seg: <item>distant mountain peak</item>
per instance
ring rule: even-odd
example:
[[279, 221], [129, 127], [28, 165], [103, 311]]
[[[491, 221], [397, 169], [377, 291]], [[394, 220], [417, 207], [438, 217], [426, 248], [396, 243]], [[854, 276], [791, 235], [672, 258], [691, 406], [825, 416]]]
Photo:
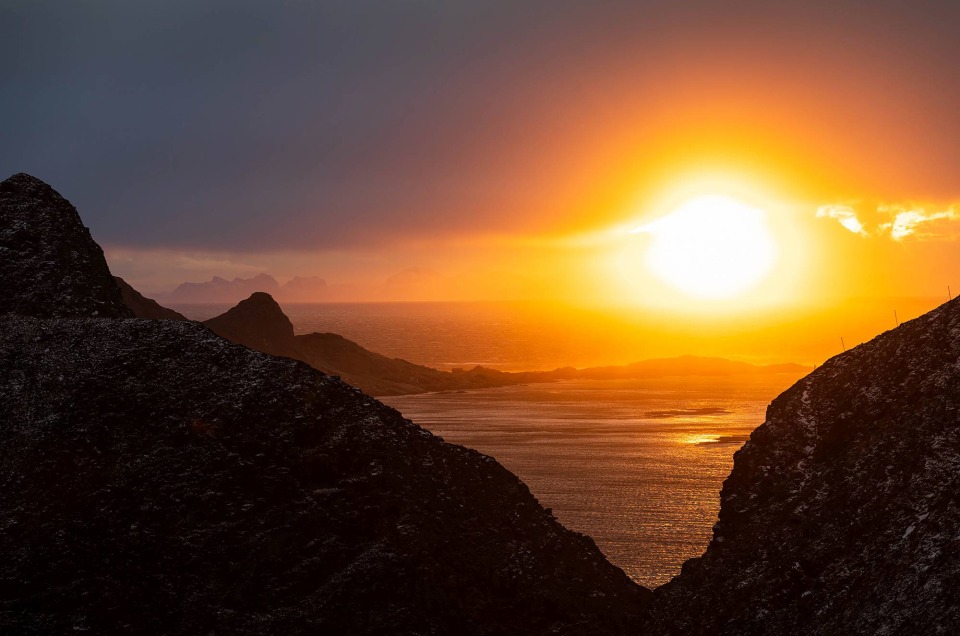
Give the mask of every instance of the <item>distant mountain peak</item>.
[[220, 336], [262, 352], [289, 357], [296, 357], [297, 348], [292, 324], [279, 305], [270, 294], [263, 292], [255, 292], [223, 314], [208, 320], [204, 324]]
[[197, 283], [185, 282], [178, 285], [174, 291], [165, 297], [168, 302], [179, 303], [236, 303], [256, 292], [264, 292], [288, 302], [309, 302], [321, 300], [329, 292], [326, 280], [317, 276], [296, 276], [282, 285], [272, 275], [262, 272], [249, 278], [235, 277], [231, 280], [218, 276], [213, 276], [209, 281]]
[[188, 282], [181, 283], [167, 298], [167, 302], [198, 303], [204, 303], [237, 302], [255, 292], [265, 292], [271, 294], [277, 294], [281, 289], [277, 280], [272, 275], [261, 273], [249, 278], [236, 277], [231, 280], [218, 276], [213, 276], [210, 281], [200, 283]]
[[57, 317], [131, 317], [132, 313], [123, 302], [120, 291], [113, 279], [101, 249], [92, 238], [73, 206], [44, 181], [25, 173], [18, 173], [0, 183], [0, 278], [4, 284], [0, 302], [0, 314], [10, 313], [44, 318]]
[[260, 304], [267, 304], [280, 310], [280, 306], [269, 293], [263, 292], [254, 292], [245, 300], [238, 304], [238, 306], [246, 306]]

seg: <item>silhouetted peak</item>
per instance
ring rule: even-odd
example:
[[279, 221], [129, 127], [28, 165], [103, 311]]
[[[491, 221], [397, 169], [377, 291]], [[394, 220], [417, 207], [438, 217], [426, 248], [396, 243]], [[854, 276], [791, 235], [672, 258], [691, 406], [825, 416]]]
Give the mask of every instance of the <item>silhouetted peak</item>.
[[129, 317], [133, 314], [122, 301], [120, 291], [112, 277], [100, 247], [96, 244], [73, 206], [45, 182], [25, 173], [18, 173], [0, 183], [0, 261], [0, 287], [4, 292], [0, 298], [0, 314], [18, 314], [45, 318], [54, 317]]
[[262, 304], [266, 304], [275, 307], [280, 311], [280, 306], [271, 295], [265, 292], [254, 292], [246, 299], [237, 305]]
[[45, 182], [40, 179], [29, 174], [21, 172], [17, 173], [0, 183], [0, 189], [4, 190], [11, 189], [18, 189], [22, 190], [29, 189], [35, 189], [47, 191], [56, 194], [55, 190]]
[[220, 316], [205, 321], [205, 325], [220, 336], [253, 349], [274, 355], [295, 357], [297, 348], [292, 324], [279, 305], [270, 294], [263, 292], [256, 292]]

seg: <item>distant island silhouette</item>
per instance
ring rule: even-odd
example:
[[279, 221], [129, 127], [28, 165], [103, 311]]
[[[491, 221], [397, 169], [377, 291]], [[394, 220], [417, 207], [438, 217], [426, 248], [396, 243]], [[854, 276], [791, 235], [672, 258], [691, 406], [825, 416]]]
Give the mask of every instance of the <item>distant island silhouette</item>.
[[[803, 375], [812, 368], [792, 363], [758, 365], [716, 357], [685, 356], [645, 360], [626, 365], [583, 368], [565, 367], [547, 371], [507, 372], [479, 366], [464, 370], [443, 371], [375, 353], [335, 333], [315, 333], [295, 335], [293, 326], [277, 301], [266, 291], [256, 291], [225, 313], [205, 321], [205, 325], [222, 337], [262, 352], [301, 360], [326, 373], [337, 376], [373, 395], [388, 396], [442, 391], [487, 388], [574, 379], [615, 380], [681, 376], [729, 376], [781, 374]], [[651, 417], [669, 417], [673, 415], [665, 412]], [[144, 314], [140, 317], [155, 317]]]
[[282, 285], [271, 275], [263, 273], [249, 278], [237, 277], [231, 280], [216, 276], [206, 282], [185, 282], [180, 284], [171, 292], [164, 297], [165, 302], [174, 303], [235, 303], [255, 292], [265, 292], [289, 302], [308, 302], [322, 296], [328, 289], [326, 281], [322, 278], [313, 276], [295, 277]]

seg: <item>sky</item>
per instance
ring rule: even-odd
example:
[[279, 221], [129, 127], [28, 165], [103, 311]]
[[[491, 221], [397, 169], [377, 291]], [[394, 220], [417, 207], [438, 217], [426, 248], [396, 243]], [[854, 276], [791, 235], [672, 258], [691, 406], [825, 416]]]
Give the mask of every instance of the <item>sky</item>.
[[[180, 282], [270, 273], [282, 281], [293, 276], [321, 276], [346, 300], [552, 299], [570, 302], [635, 305], [649, 311], [719, 314], [854, 302], [855, 298], [940, 297], [951, 282], [960, 290], [955, 202], [959, 200], [960, 105], [960, 5], [954, 2], [732, 1], [571, 1], [563, 0], [252, 2], [248, 0], [163, 2], [6, 0], [0, 4], [0, 54], [6, 63], [0, 86], [0, 175], [26, 171], [50, 183], [76, 205], [116, 272], [144, 291], [162, 295]], [[641, 230], [701, 195], [723, 195], [762, 212], [777, 254], [768, 274], [741, 297], [704, 299], [660, 277], [648, 258], [659, 235]]]

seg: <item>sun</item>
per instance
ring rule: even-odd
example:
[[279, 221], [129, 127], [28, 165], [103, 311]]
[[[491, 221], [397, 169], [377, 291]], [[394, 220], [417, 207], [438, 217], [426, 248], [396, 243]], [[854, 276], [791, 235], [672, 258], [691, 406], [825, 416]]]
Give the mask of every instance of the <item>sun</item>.
[[655, 276], [686, 295], [704, 299], [730, 299], [748, 292], [768, 276], [778, 257], [778, 245], [768, 225], [766, 212], [724, 195], [703, 195], [686, 201], [669, 214], [638, 228], [633, 232], [649, 234], [652, 238], [646, 252], [646, 265]]

